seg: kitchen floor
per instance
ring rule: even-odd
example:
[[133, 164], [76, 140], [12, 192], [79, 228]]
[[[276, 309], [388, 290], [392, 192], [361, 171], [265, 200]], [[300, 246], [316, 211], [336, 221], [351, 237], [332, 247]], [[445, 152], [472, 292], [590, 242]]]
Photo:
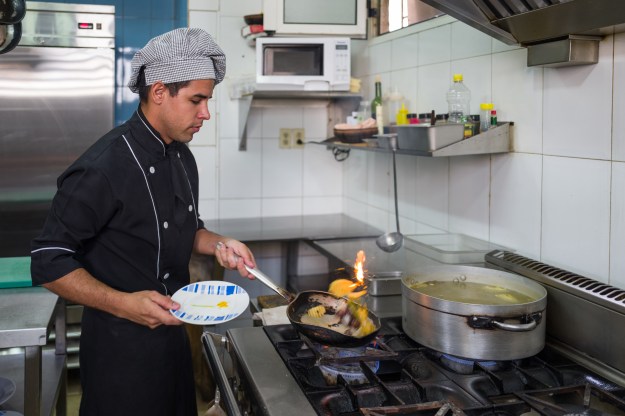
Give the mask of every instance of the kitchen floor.
[[[81, 391], [79, 374], [79, 370], [70, 370], [68, 373], [67, 400], [67, 416], [77, 416], [79, 413], [79, 409], [81, 397]], [[209, 407], [209, 403], [203, 401], [199, 392], [197, 394], [198, 416], [204, 416]]]

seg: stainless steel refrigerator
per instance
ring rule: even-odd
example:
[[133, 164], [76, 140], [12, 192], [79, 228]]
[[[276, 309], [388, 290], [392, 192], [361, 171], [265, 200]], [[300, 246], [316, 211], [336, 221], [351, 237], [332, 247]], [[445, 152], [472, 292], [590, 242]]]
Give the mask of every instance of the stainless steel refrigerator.
[[28, 1], [25, 17], [22, 21], [22, 40], [14, 50], [0, 56], [0, 257], [25, 256], [30, 255], [30, 240], [39, 233], [56, 188], [56, 179], [70, 163], [100, 137], [113, 127], [115, 50], [114, 26], [115, 22], [114, 6], [49, 3]]

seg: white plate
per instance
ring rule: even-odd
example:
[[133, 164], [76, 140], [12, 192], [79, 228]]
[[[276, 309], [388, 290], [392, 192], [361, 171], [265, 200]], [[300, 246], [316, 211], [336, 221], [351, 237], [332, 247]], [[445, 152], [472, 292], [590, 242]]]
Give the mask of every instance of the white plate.
[[208, 281], [195, 283], [180, 288], [171, 298], [182, 306], [177, 311], [170, 310], [173, 316], [187, 323], [201, 325], [213, 325], [223, 323], [231, 320], [237, 317], [249, 307], [249, 296], [245, 290], [236, 284], [220, 281]]
[[16, 388], [15, 383], [9, 379], [4, 377], [0, 377], [0, 406], [7, 401], [12, 397], [15, 392]]

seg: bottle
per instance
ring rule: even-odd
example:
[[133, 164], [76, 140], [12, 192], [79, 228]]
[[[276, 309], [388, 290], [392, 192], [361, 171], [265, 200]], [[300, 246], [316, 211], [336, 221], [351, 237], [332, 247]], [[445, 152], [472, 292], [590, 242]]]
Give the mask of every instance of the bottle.
[[396, 124], [398, 125], [402, 125], [409, 124], [408, 119], [408, 111], [406, 108], [404, 103], [402, 103], [401, 106], [396, 115]]
[[480, 132], [485, 132], [490, 128], [491, 124], [491, 111], [494, 107], [492, 103], [480, 103]]
[[453, 82], [447, 93], [448, 111], [449, 117], [447, 122], [454, 123], [465, 123], [470, 112], [469, 104], [471, 95], [470, 91], [463, 82], [463, 78], [462, 74], [453, 74]]
[[378, 135], [383, 135], [384, 133], [384, 123], [383, 108], [381, 104], [377, 104], [375, 112], [376, 116], [376, 122], [378, 130]]
[[494, 128], [497, 127], [497, 114], [495, 109], [491, 110], [490, 121], [490, 128]]
[[385, 97], [383, 97], [383, 105], [385, 109], [385, 119], [389, 122], [386, 124], [395, 124], [397, 116], [405, 99], [399, 91], [397, 87], [392, 87], [390, 93]]
[[357, 118], [359, 123], [360, 123], [371, 117], [371, 111], [369, 107], [369, 102], [365, 101], [361, 101], [359, 106]]
[[372, 118], [376, 119], [376, 111], [378, 105], [382, 106], [382, 93], [381, 78], [378, 74], [375, 79], [375, 96], [371, 103]]

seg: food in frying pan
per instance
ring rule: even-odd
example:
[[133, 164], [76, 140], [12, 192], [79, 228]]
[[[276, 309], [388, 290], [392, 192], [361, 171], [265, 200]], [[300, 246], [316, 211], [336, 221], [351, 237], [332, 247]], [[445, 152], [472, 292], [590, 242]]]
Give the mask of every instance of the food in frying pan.
[[310, 308], [307, 312], [307, 314], [311, 317], [315, 318], [319, 318], [326, 314], [326, 310], [324, 306], [322, 305], [317, 305], [317, 306]]
[[363, 290], [356, 292], [353, 291], [358, 288], [359, 284], [350, 280], [346, 279], [336, 279], [331, 283], [329, 287], [328, 292], [336, 296], [341, 297], [347, 296], [346, 297], [353, 300], [358, 298], [366, 294], [366, 290]]

